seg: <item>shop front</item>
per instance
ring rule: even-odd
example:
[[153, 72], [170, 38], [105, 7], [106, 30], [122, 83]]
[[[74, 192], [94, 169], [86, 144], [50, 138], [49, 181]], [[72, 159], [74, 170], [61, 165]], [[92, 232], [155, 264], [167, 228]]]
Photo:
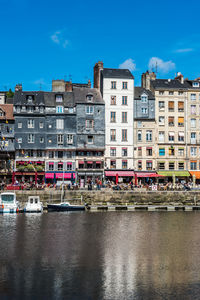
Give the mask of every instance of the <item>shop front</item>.
[[190, 171], [190, 172], [192, 179], [194, 187], [195, 187], [196, 184], [200, 184], [200, 171]]
[[48, 184], [56, 184], [60, 185], [63, 181], [66, 184], [70, 183], [74, 183], [75, 181], [76, 176], [75, 172], [46, 172], [45, 175], [45, 183]]
[[12, 183], [13, 185], [16, 181], [20, 184], [26, 183], [39, 184], [43, 184], [44, 182], [44, 178], [45, 172], [13, 172], [12, 177]]
[[152, 172], [145, 171], [147, 172], [139, 171], [134, 173], [135, 179], [135, 185], [147, 184], [149, 185], [156, 184], [158, 183], [158, 179], [162, 177], [163, 177], [163, 176], [151, 171]]
[[80, 188], [84, 188], [86, 185], [91, 184], [93, 187], [96, 184], [97, 180], [102, 182], [103, 180], [103, 171], [100, 171], [96, 170], [92, 172], [93, 171], [88, 170], [80, 171], [80, 169], [77, 173], [77, 178]]
[[114, 171], [105, 171], [105, 176], [106, 180], [108, 180], [115, 183], [115, 184], [122, 183], [130, 183], [133, 179], [134, 175], [134, 171], [126, 171], [116, 170]]
[[169, 182], [173, 183], [174, 186], [175, 184], [176, 183], [183, 183], [181, 184], [187, 183], [190, 179], [191, 174], [187, 171], [159, 171], [157, 172], [160, 176], [161, 174], [163, 177], [159, 179], [159, 183], [169, 183]]

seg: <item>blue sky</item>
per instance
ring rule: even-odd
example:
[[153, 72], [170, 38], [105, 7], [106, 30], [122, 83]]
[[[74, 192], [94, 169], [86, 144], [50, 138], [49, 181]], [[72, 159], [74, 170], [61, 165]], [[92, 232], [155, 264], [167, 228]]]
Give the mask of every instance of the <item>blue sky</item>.
[[11, 88], [13, 89], [16, 83], [23, 83], [23, 90], [38, 90], [41, 84], [43, 90], [51, 90], [51, 79], [67, 79], [71, 76], [73, 82], [86, 82], [89, 78], [93, 81], [93, 67], [96, 61], [102, 60], [105, 67], [116, 68], [125, 66], [131, 69], [136, 81], [136, 85], [140, 84], [141, 73], [157, 63], [158, 78], [173, 78], [176, 72], [181, 71], [184, 76], [192, 79], [200, 76], [200, 40], [199, 17], [200, 1], [189, 2], [177, 0], [125, 1], [81, 1], [51, 0], [47, 1], [29, 0], [0, 0], [0, 90]]

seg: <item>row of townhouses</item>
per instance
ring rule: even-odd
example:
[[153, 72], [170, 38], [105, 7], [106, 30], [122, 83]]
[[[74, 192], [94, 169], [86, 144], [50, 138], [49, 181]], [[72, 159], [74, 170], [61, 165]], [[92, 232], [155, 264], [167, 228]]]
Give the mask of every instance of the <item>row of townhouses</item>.
[[91, 83], [82, 84], [61, 80], [52, 80], [52, 92], [36, 91], [23, 91], [21, 84], [16, 85], [13, 99], [7, 99], [5, 93], [0, 92], [0, 178], [15, 181], [21, 181], [28, 180], [38, 182], [55, 183], [64, 181], [78, 182], [82, 188], [89, 181], [109, 179], [113, 181], [129, 182], [134, 178], [144, 180], [157, 177], [161, 180], [184, 180], [191, 178], [196, 181], [200, 179], [200, 78], [193, 80], [184, 79], [183, 75], [179, 72], [174, 79], [157, 79], [155, 73], [148, 71], [142, 75], [140, 88], [134, 85], [134, 77], [129, 70], [104, 68], [103, 63], [99, 62], [94, 65], [94, 87], [91, 89]]

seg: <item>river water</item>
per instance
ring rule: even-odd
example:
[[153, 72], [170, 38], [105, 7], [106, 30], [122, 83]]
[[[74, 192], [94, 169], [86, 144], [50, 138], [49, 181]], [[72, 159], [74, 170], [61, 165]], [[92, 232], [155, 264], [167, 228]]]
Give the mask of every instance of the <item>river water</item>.
[[0, 215], [0, 299], [32, 299], [36, 300], [65, 299], [95, 300], [136, 299], [200, 299], [200, 211], [192, 212], [106, 212], [92, 213], [86, 212], [29, 214], [7, 215]]

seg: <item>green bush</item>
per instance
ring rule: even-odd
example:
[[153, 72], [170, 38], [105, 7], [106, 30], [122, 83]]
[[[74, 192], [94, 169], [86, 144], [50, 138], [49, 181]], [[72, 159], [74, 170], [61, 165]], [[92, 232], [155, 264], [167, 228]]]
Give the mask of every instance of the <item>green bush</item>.
[[25, 167], [28, 171], [34, 171], [34, 167], [30, 164]]
[[35, 166], [36, 171], [39, 172], [45, 171], [43, 170], [45, 169], [41, 166]]

